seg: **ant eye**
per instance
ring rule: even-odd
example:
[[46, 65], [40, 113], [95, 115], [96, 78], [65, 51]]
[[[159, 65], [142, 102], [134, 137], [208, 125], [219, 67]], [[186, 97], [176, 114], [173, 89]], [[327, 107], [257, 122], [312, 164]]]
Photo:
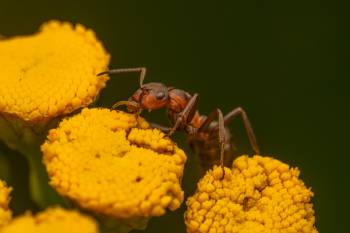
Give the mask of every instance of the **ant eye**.
[[165, 93], [161, 91], [156, 93], [156, 98], [159, 100], [163, 99], [165, 97]]

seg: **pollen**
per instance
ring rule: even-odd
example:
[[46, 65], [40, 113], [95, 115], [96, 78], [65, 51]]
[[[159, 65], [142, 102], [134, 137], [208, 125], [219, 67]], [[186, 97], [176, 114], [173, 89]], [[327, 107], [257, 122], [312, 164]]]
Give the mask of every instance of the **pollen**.
[[314, 233], [318, 232], [314, 225], [315, 221], [313, 206], [311, 200], [313, 193], [303, 182], [299, 177], [299, 170], [296, 168], [291, 168], [286, 164], [280, 161], [270, 157], [263, 157], [257, 155], [253, 157], [243, 156], [237, 158], [233, 163], [232, 168], [225, 168], [224, 174], [221, 167], [216, 166], [207, 172], [197, 185], [197, 189], [194, 195], [186, 201], [187, 209], [185, 215], [185, 222], [189, 233], [221, 232], [244, 233]]
[[62, 115], [70, 113], [75, 110], [91, 103], [96, 99], [100, 90], [104, 87], [108, 77], [97, 77], [96, 74], [106, 69], [109, 62], [109, 56], [101, 44], [97, 39], [93, 31], [79, 24], [75, 25], [56, 21], [51, 21], [42, 25], [40, 31], [32, 35], [22, 36], [0, 40], [0, 112], [15, 116], [25, 121], [34, 122], [49, 119]]
[[10, 221], [12, 214], [9, 208], [10, 197], [10, 193], [12, 189], [6, 185], [6, 183], [1, 180], [0, 181], [0, 227], [4, 226], [6, 224]]
[[178, 209], [183, 200], [183, 192], [181, 188], [181, 182], [186, 156], [184, 152], [180, 149], [162, 132], [157, 129], [152, 129], [144, 119], [136, 115], [107, 109], [98, 108], [90, 109], [85, 108], [81, 113], [62, 121], [57, 128], [50, 131], [47, 140], [42, 146], [43, 157], [48, 173], [51, 186], [56, 189], [58, 193], [76, 203], [82, 208], [110, 217], [121, 219], [139, 218], [163, 215], [167, 209], [173, 210]]
[[64, 232], [77, 233], [98, 233], [98, 226], [95, 220], [74, 210], [66, 210], [59, 207], [53, 207], [46, 210], [35, 215], [28, 213], [21, 216], [17, 217], [7, 225], [0, 229], [0, 233], [60, 233]]

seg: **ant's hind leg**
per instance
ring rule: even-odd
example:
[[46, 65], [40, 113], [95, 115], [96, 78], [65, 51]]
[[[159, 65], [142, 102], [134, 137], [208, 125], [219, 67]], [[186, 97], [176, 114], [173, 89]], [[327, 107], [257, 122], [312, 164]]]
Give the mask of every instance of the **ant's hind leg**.
[[209, 129], [210, 128], [210, 124], [216, 119], [214, 118], [218, 118], [218, 124], [216, 129], [218, 130], [219, 139], [220, 151], [220, 164], [223, 170], [223, 178], [224, 176], [224, 158], [225, 150], [226, 134], [224, 117], [220, 109], [217, 109], [211, 113], [206, 119], [201, 126], [198, 131], [205, 131]]
[[255, 154], [260, 154], [260, 150], [255, 136], [254, 132], [248, 117], [246, 113], [243, 108], [239, 107], [237, 107], [227, 114], [225, 115], [224, 120], [224, 124], [227, 125], [230, 121], [238, 116], [241, 116], [247, 133], [249, 140]]
[[223, 170], [223, 178], [225, 174], [224, 165], [224, 156], [225, 150], [224, 152], [226, 137], [226, 133], [224, 123], [224, 118], [222, 113], [220, 109], [217, 109], [218, 117], [218, 124], [219, 134], [220, 152], [220, 163]]

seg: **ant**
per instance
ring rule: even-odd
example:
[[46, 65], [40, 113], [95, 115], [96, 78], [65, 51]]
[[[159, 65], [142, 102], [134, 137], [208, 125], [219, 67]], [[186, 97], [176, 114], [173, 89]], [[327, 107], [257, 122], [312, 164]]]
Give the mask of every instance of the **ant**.
[[[242, 118], [248, 137], [254, 153], [260, 154], [260, 152], [255, 135], [246, 112], [240, 106], [234, 109], [224, 116], [219, 108], [207, 116], [199, 114], [196, 108], [199, 95], [196, 93], [192, 95], [183, 90], [172, 87], [168, 87], [161, 83], [154, 82], [143, 84], [146, 73], [146, 68], [142, 67], [133, 68], [115, 69], [102, 72], [96, 75], [113, 74], [139, 72], [140, 74], [139, 80], [140, 88], [126, 101], [119, 101], [112, 106], [112, 110], [122, 105], [127, 105], [128, 111], [140, 114], [142, 110], [148, 110], [150, 111], [162, 108], [166, 108], [168, 117], [173, 127], [166, 127], [155, 124], [150, 124], [154, 127], [166, 132], [169, 137], [177, 130], [181, 130], [187, 133], [190, 146], [200, 157], [202, 167], [206, 169], [210, 167], [217, 162], [217, 156], [220, 152], [220, 164], [223, 168], [225, 164], [232, 163], [233, 157], [233, 148], [230, 131], [226, 126], [231, 120], [239, 116]], [[217, 147], [217, 136], [219, 139], [220, 148]], [[224, 161], [224, 157], [229, 160]], [[215, 121], [216, 117], [219, 120]]]

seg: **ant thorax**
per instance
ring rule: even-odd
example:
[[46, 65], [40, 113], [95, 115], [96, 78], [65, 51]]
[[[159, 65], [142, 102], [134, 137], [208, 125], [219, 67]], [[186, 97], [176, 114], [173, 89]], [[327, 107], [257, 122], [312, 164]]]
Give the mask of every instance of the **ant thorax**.
[[185, 91], [180, 89], [175, 89], [169, 88], [169, 98], [168, 109], [176, 113], [182, 112], [184, 110], [187, 105], [189, 100], [191, 99], [191, 95]]

